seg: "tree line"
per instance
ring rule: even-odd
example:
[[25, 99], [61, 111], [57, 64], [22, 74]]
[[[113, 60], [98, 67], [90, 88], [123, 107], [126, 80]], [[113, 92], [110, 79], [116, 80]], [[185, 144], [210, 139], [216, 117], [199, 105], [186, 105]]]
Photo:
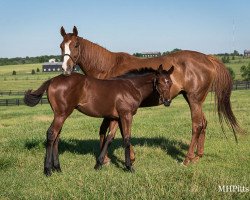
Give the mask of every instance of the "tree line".
[[23, 57], [7, 58], [0, 58], [0, 66], [7, 65], [12, 65], [25, 64], [29, 64], [42, 63], [50, 61], [48, 60], [54, 58], [58, 61], [61, 61], [61, 55], [42, 55], [44, 56], [28, 57]]

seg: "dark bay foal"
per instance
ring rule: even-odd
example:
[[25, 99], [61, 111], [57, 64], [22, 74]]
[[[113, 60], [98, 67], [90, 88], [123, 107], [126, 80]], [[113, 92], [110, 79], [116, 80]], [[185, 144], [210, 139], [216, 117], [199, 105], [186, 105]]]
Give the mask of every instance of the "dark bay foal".
[[[159, 101], [170, 102], [170, 98], [169, 91], [172, 84], [169, 72], [167, 71], [163, 71], [161, 66], [154, 72], [144, 74], [131, 77], [122, 77], [109, 80], [100, 80], [76, 73], [71, 74], [70, 76], [60, 75], [45, 82], [35, 91], [28, 90], [24, 98], [26, 105], [30, 106], [34, 106], [38, 104], [44, 93], [47, 89], [47, 96], [54, 114], [54, 119], [47, 132], [47, 137], [46, 152], [44, 166], [44, 175], [51, 176], [51, 170], [61, 171], [58, 152], [58, 144], [60, 132], [64, 122], [73, 111], [75, 109], [89, 116], [95, 117], [108, 118], [119, 123], [123, 138], [125, 149], [125, 164], [128, 170], [133, 171], [130, 158], [130, 149], [131, 127], [133, 115], [135, 115], [142, 101], [148, 97], [155, 90], [159, 92], [163, 89], [168, 92], [164, 92], [163, 96], [159, 95]], [[108, 137], [108, 139], [104, 146], [103, 150], [97, 162], [97, 168], [103, 163], [103, 156], [106, 153], [107, 147], [110, 142], [111, 137]]]

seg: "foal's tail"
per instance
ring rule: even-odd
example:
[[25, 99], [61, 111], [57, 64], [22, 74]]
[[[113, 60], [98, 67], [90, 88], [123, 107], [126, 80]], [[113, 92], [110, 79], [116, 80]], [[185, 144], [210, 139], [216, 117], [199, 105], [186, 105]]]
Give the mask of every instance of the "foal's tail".
[[212, 56], [208, 56], [208, 59], [214, 64], [216, 72], [216, 76], [213, 85], [213, 90], [215, 93], [215, 101], [217, 108], [219, 119], [223, 132], [224, 132], [223, 125], [223, 119], [229, 127], [231, 127], [232, 131], [233, 131], [236, 142], [237, 142], [237, 139], [236, 132], [242, 132], [243, 130], [241, 129], [233, 112], [231, 106], [230, 98], [233, 85], [233, 81], [229, 72], [226, 68], [224, 64], [216, 58]]
[[25, 93], [24, 99], [24, 103], [29, 106], [32, 107], [37, 105], [41, 99], [44, 93], [48, 88], [52, 79], [49, 80], [45, 82], [36, 90], [35, 91], [29, 90]]

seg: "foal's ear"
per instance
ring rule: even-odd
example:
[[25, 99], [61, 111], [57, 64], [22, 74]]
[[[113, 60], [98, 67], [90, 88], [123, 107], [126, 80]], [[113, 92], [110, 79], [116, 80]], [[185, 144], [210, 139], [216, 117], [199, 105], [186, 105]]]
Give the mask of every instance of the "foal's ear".
[[174, 66], [172, 65], [167, 71], [168, 74], [171, 74], [174, 70]]
[[163, 68], [162, 63], [158, 68], [156, 72], [157, 76], [158, 75], [160, 74], [163, 73]]
[[60, 30], [60, 32], [63, 38], [66, 34], [64, 27], [62, 26]]
[[75, 25], [73, 28], [73, 34], [74, 36], [78, 36], [78, 31]]

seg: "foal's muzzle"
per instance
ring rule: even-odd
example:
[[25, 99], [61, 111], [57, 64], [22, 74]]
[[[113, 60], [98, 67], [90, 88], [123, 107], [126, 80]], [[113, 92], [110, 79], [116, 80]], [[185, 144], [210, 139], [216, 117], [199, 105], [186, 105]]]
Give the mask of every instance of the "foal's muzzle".
[[171, 100], [164, 100], [163, 102], [164, 106], [170, 106], [171, 102]]

